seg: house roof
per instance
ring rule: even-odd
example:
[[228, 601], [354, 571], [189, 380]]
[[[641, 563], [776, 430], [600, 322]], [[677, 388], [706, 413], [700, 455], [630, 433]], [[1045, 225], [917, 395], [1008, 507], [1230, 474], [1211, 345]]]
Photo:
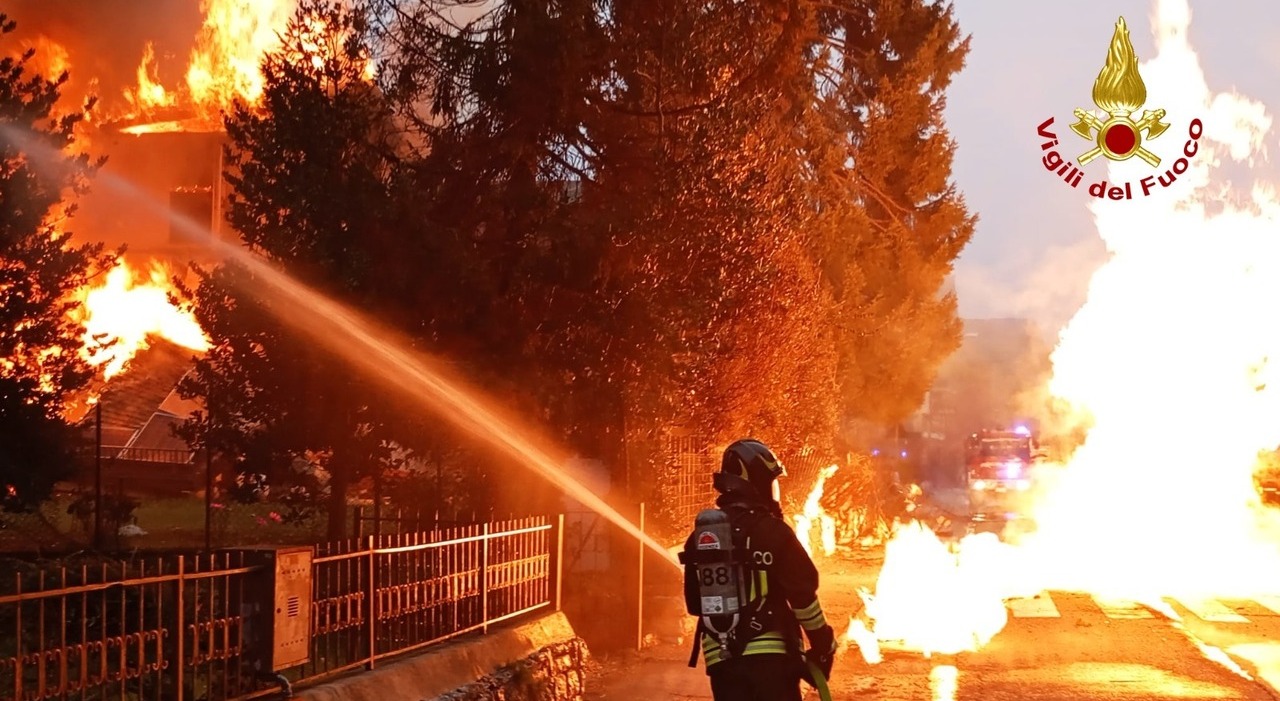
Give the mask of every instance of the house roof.
[[[192, 351], [163, 340], [154, 340], [150, 347], [138, 353], [122, 373], [105, 384], [99, 391], [105, 441], [107, 431], [127, 431], [131, 434], [144, 426], [161, 405], [168, 403], [175, 408], [182, 402], [175, 397], [170, 403], [170, 395], [175, 395], [175, 388], [180, 379], [191, 369], [194, 356]], [[92, 411], [81, 420], [92, 421]]]
[[190, 461], [194, 453], [184, 440], [175, 434], [175, 429], [190, 416], [193, 411], [201, 407], [201, 403], [196, 400], [181, 399], [175, 387], [167, 396], [142, 427], [124, 444], [126, 448], [124, 454], [135, 459], [180, 462]]
[[175, 385], [175, 387], [166, 397], [159, 407], [158, 412], [178, 417], [184, 419], [190, 417], [193, 412], [203, 407], [203, 403], [198, 398], [184, 399], [180, 396]]
[[182, 463], [191, 462], [195, 454], [183, 439], [174, 434], [175, 429], [187, 417], [173, 415], [157, 411], [147, 422], [120, 453], [120, 457], [149, 462]]

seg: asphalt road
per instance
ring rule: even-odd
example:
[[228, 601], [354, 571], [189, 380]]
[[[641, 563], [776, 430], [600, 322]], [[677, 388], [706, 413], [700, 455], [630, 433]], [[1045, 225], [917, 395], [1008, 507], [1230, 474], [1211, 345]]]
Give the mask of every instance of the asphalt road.
[[[1008, 625], [981, 651], [933, 659], [885, 648], [883, 662], [869, 666], [854, 649], [844, 650], [836, 664], [831, 685], [834, 699], [990, 701], [1032, 699], [1096, 699], [1119, 700], [1176, 699], [1280, 699], [1264, 682], [1280, 683], [1280, 597], [1245, 601], [1169, 602], [1169, 612], [1154, 611], [1123, 602], [1104, 602], [1082, 594], [1051, 592], [1034, 600], [1010, 602]], [[671, 644], [652, 649], [637, 658], [609, 663], [588, 683], [588, 699], [595, 701], [668, 701], [710, 698], [704, 670], [686, 668], [687, 646]], [[868, 584], [878, 569], [872, 562], [852, 563], [825, 575], [826, 606], [839, 631], [857, 607], [856, 587]]]

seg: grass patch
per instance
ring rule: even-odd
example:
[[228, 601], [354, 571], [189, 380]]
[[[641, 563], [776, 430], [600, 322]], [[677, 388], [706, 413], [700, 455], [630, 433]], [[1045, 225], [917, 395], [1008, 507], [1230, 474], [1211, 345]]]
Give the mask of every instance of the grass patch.
[[[144, 534], [129, 536], [106, 532], [106, 547], [113, 549], [202, 549], [205, 541], [205, 505], [203, 499], [186, 497], [144, 499], [135, 511], [133, 522]], [[278, 503], [265, 502], [252, 504], [225, 503], [214, 511], [210, 527], [214, 548], [244, 545], [311, 543], [323, 538], [326, 520], [322, 512], [299, 524], [280, 523], [277, 518], [287, 510]], [[24, 552], [50, 550], [73, 550], [87, 548], [92, 540], [92, 519], [87, 531], [79, 520], [68, 514], [67, 509], [75, 497], [63, 495], [48, 500], [33, 514], [0, 514], [0, 552]]]

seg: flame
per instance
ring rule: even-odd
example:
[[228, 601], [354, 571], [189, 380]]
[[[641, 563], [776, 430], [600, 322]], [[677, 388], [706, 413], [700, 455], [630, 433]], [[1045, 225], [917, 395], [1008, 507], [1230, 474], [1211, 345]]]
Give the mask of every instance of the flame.
[[202, 124], [194, 124], [189, 120], [167, 120], [142, 124], [132, 125], [119, 129], [120, 133], [133, 135], [163, 133], [171, 133], [186, 132], [194, 130], [198, 131], [206, 126]]
[[[1232, 96], [1211, 94], [1186, 35], [1191, 14], [1183, 0], [1157, 4], [1158, 56], [1143, 68], [1162, 96], [1180, 102], [1168, 110], [1186, 123], [1201, 115], [1207, 123], [1199, 152], [1180, 181], [1181, 188], [1137, 201], [1093, 207], [1098, 230], [1113, 255], [1092, 279], [1087, 302], [1060, 335], [1050, 390], [1090, 416], [1094, 425], [1054, 490], [1035, 512], [1041, 531], [1030, 541], [1045, 579], [1055, 585], [1143, 600], [1170, 595], [1207, 597], [1266, 593], [1280, 578], [1280, 554], [1272, 537], [1275, 515], [1261, 509], [1252, 478], [1260, 452], [1280, 446], [1280, 369], [1268, 360], [1280, 356], [1280, 331], [1262, 321], [1265, 306], [1280, 298], [1280, 244], [1273, 235], [1280, 221], [1280, 201], [1273, 185], [1258, 180], [1246, 200], [1230, 197], [1211, 170], [1230, 147], [1235, 160], [1249, 160], [1249, 148], [1236, 150], [1241, 141], [1259, 147], [1272, 122], [1260, 105]], [[1136, 179], [1153, 173], [1143, 166], [1112, 164], [1112, 180]]]
[[1147, 90], [1139, 71], [1137, 59], [1124, 18], [1120, 17], [1117, 22], [1105, 64], [1094, 84], [1092, 95], [1095, 103], [1102, 109], [1113, 114], [1126, 115], [1142, 106], [1146, 102]]
[[175, 306], [170, 300], [171, 276], [162, 264], [155, 261], [146, 277], [132, 270], [122, 258], [107, 275], [101, 286], [84, 290], [82, 306], [84, 327], [82, 355], [92, 366], [103, 366], [104, 379], [109, 379], [123, 371], [127, 363], [139, 352], [149, 347], [148, 339], [157, 336], [194, 351], [203, 352], [209, 348], [209, 341], [192, 314]]
[[835, 551], [835, 520], [823, 510], [820, 504], [826, 480], [837, 471], [838, 466], [834, 464], [820, 470], [815, 485], [806, 499], [802, 513], [795, 516], [795, 533], [808, 554], [813, 555], [812, 528], [816, 523], [819, 527], [819, 536], [823, 554], [829, 556]]
[[[37, 75], [48, 81], [56, 82], [66, 73], [69, 79], [72, 67], [71, 55], [65, 46], [43, 35], [38, 35], [21, 43], [22, 52], [33, 52], [25, 65], [26, 76]], [[84, 112], [86, 119], [75, 126], [74, 133], [77, 150], [83, 152], [89, 147], [87, 121], [93, 116], [93, 112]], [[85, 105], [73, 105], [69, 100], [64, 100], [54, 107], [54, 117], [60, 117]], [[66, 87], [62, 88], [65, 96]]]
[[23, 44], [23, 51], [34, 50], [32, 57], [28, 60], [27, 65], [28, 70], [38, 73], [48, 80], [57, 80], [61, 74], [70, 70], [71, 65], [70, 54], [64, 46], [43, 35], [38, 35], [31, 40]]
[[930, 681], [931, 701], [956, 701], [958, 689], [958, 682], [959, 670], [953, 665], [938, 665], [931, 669], [929, 677]]
[[278, 32], [283, 30], [296, 8], [296, 0], [202, 0], [201, 9], [205, 17], [186, 75], [186, 84], [194, 105], [202, 117], [214, 120], [220, 112], [229, 109], [237, 99], [250, 104], [257, 104], [264, 90], [265, 82], [260, 66], [262, 56], [279, 47]]
[[845, 635], [845, 640], [855, 644], [858, 648], [865, 662], [869, 664], [877, 664], [883, 661], [879, 640], [874, 632], [869, 629], [862, 619], [851, 618], [850, 623]]
[[[349, 38], [349, 30], [344, 28], [342, 32], [335, 32], [325, 18], [312, 16], [306, 19], [306, 30], [301, 38], [300, 45], [303, 59], [309, 60], [313, 68], [323, 70], [328, 57], [343, 55], [345, 49], [344, 44]], [[378, 69], [376, 61], [365, 49], [359, 58], [363, 63], [361, 79], [366, 82], [372, 82], [377, 79]]]
[[[1211, 94], [1187, 37], [1190, 13], [1185, 0], [1160, 0], [1155, 15], [1158, 55], [1142, 67], [1153, 89], [1183, 126], [1200, 117], [1205, 124], [1198, 153], [1173, 187], [1130, 201], [1092, 203], [1096, 226], [1112, 255], [1091, 280], [1087, 301], [1062, 332], [1054, 356], [1050, 392], [1091, 422], [1089, 433], [1032, 512], [1038, 531], [1009, 543], [974, 534], [948, 548], [919, 524], [899, 530], [887, 547], [885, 565], [866, 611], [877, 641], [902, 640], [905, 648], [927, 652], [978, 649], [1005, 625], [1004, 600], [1046, 590], [1074, 591], [1168, 609], [1165, 599], [1248, 598], [1275, 592], [1280, 576], [1280, 516], [1261, 506], [1252, 480], [1261, 453], [1280, 446], [1280, 364], [1280, 326], [1265, 322], [1280, 293], [1280, 199], [1274, 186], [1260, 180], [1242, 197], [1214, 178], [1214, 169], [1228, 158], [1252, 167], [1272, 124], [1263, 106], [1240, 96]], [[1138, 162], [1109, 163], [1108, 181], [1123, 182], [1161, 174]]]
[[[154, 120], [147, 124], [136, 124], [121, 131], [132, 134], [218, 129], [222, 115], [238, 103], [254, 106], [261, 104], [266, 81], [261, 66], [264, 55], [280, 48], [280, 35], [296, 12], [298, 0], [202, 0], [201, 7], [204, 19], [185, 72], [185, 85], [180, 91], [168, 90], [158, 81], [154, 49], [149, 43], [139, 66], [137, 87], [126, 91], [125, 97], [133, 108], [132, 120]], [[314, 67], [321, 68], [330, 48], [321, 42], [343, 41], [345, 37], [331, 37], [324, 19], [311, 17], [302, 38], [302, 56], [297, 60], [309, 60]], [[156, 110], [164, 107], [179, 107], [195, 115], [188, 119], [174, 119], [172, 114], [157, 115]], [[371, 82], [377, 77], [377, 66], [372, 57], [364, 57], [363, 78]]]
[[136, 90], [126, 90], [125, 96], [129, 103], [139, 110], [146, 111], [172, 106], [175, 101], [175, 97], [167, 92], [165, 88], [160, 84], [157, 75], [157, 69], [154, 45], [149, 41], [145, 47], [143, 57], [137, 69], [137, 76], [138, 84]]
[[[265, 55], [280, 48], [280, 38], [297, 12], [299, 0], [200, 0], [200, 11], [204, 17], [185, 65], [162, 65], [168, 57], [158, 56], [153, 42], [147, 42], [137, 67], [135, 84], [116, 93], [114, 99], [102, 101], [83, 124], [129, 122], [128, 134], [221, 130], [222, 115], [239, 102], [254, 108], [261, 105], [265, 82], [261, 64]], [[23, 42], [22, 49], [35, 51], [26, 67], [52, 81], [72, 69], [73, 57], [66, 47], [40, 34]], [[312, 18], [302, 49], [304, 59], [319, 67], [331, 50], [340, 47], [345, 37], [329, 37], [324, 20]], [[76, 74], [78, 94], [99, 96], [97, 76]], [[364, 81], [375, 81], [379, 68], [371, 56], [364, 56], [362, 70]], [[165, 84], [160, 76], [171, 71], [184, 77], [181, 84]], [[337, 46], [320, 46], [320, 42], [335, 42]], [[89, 64], [76, 59], [76, 66]]]
[[[926, 655], [951, 654], [979, 649], [1003, 628], [1007, 619], [1004, 599], [1035, 592], [1035, 582], [1021, 573], [1015, 553], [992, 534], [986, 533], [966, 537], [954, 547], [944, 543], [930, 530], [917, 521], [900, 526], [886, 547], [884, 563], [876, 583], [876, 593], [860, 592], [865, 603], [865, 616], [874, 623], [874, 640], [891, 642], [900, 649], [922, 652]], [[845, 637], [858, 643], [869, 663], [879, 652], [869, 652], [870, 642], [852, 624]]]

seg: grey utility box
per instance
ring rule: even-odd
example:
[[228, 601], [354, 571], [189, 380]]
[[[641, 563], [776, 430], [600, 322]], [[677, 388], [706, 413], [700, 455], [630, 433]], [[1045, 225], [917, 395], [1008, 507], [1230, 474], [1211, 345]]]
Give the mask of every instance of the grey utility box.
[[258, 672], [277, 672], [309, 661], [311, 637], [311, 615], [313, 576], [313, 550], [311, 546], [262, 546], [240, 549], [245, 555], [245, 564], [257, 568], [248, 576], [243, 599], [246, 661]]

